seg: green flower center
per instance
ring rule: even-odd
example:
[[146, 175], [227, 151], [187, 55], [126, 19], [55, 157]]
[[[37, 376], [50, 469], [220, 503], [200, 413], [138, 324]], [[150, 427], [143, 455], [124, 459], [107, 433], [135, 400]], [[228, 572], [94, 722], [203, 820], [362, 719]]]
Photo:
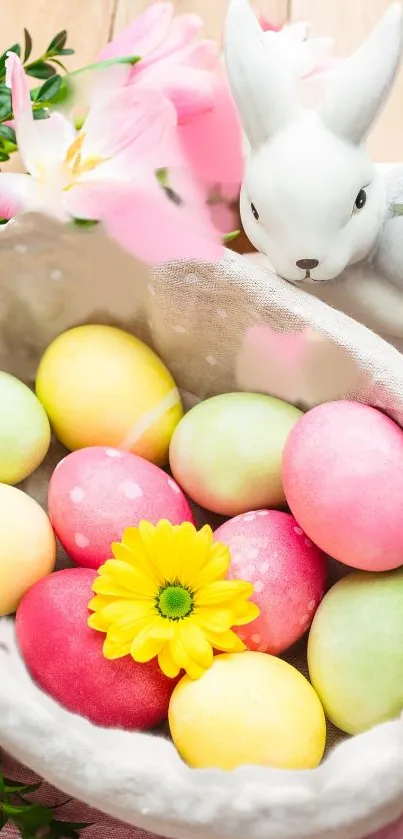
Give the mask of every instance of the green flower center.
[[162, 617], [172, 620], [180, 620], [188, 616], [193, 610], [193, 598], [191, 592], [185, 587], [178, 583], [168, 583], [161, 588], [157, 597], [156, 602], [157, 609]]

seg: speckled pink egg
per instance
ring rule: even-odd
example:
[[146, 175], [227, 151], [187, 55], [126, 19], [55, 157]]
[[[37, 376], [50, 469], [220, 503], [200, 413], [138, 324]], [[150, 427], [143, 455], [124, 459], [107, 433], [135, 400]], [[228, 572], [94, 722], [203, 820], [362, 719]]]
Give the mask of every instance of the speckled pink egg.
[[173, 525], [193, 520], [192, 512], [184, 495], [175, 482], [159, 467], [133, 454], [118, 449], [103, 447], [90, 447], [72, 452], [58, 464], [52, 476], [49, 487], [48, 500], [49, 515], [57, 537], [73, 561], [80, 566], [96, 569], [111, 555], [111, 542], [120, 540], [126, 527], [137, 526], [140, 520], [147, 520], [154, 524], [166, 517]]
[[301, 637], [309, 627], [325, 591], [326, 575], [326, 557], [308, 538], [291, 515], [276, 510], [259, 510], [238, 516], [228, 521], [216, 530], [214, 538], [229, 546], [231, 553], [230, 579], [247, 579], [254, 584], [254, 593], [251, 599], [260, 607], [260, 616], [250, 624], [239, 629], [238, 633], [249, 649], [277, 655], [283, 652]]
[[288, 505], [299, 524], [313, 541], [327, 553], [349, 566], [368, 571], [385, 571], [403, 565], [403, 432], [392, 420], [374, 408], [351, 401], [339, 401], [318, 406], [302, 417], [291, 431], [285, 446], [283, 461], [283, 482]]
[[149, 729], [160, 723], [167, 717], [168, 703], [176, 682], [163, 675], [155, 660], [146, 664], [138, 664], [129, 656], [113, 661], [105, 659], [102, 652], [104, 636], [88, 627], [88, 603], [93, 595], [91, 589], [96, 573], [88, 569], [74, 568], [54, 573], [33, 586], [23, 598], [19, 607], [16, 620], [17, 639], [24, 662], [36, 683], [59, 703], [74, 713], [82, 715], [98, 725], [131, 729]]

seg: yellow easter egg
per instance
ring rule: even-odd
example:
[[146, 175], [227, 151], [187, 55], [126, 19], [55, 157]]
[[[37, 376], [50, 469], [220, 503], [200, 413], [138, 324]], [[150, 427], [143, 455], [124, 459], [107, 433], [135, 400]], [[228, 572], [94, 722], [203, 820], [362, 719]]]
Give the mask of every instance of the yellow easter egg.
[[34, 499], [17, 488], [4, 484], [0, 484], [0, 616], [11, 614], [15, 611], [23, 595], [33, 584], [53, 571], [56, 559], [56, 541], [48, 516]]
[[170, 373], [156, 354], [141, 341], [123, 330], [104, 325], [87, 325], [71, 329], [57, 337], [44, 353], [37, 372], [36, 393], [45, 409], [57, 437], [70, 450], [99, 445], [123, 448], [162, 466], [167, 461], [169, 443], [174, 430], [183, 414], [179, 393]]
[[247, 652], [216, 656], [212, 666], [199, 680], [193, 681], [187, 676], [180, 681], [172, 694], [169, 710], [169, 724], [174, 743], [183, 759], [193, 768], [218, 768], [230, 770], [242, 765], [258, 765], [297, 770], [317, 767], [323, 755], [326, 736], [326, 724], [322, 706], [313, 688], [302, 674], [283, 660], [263, 653]]

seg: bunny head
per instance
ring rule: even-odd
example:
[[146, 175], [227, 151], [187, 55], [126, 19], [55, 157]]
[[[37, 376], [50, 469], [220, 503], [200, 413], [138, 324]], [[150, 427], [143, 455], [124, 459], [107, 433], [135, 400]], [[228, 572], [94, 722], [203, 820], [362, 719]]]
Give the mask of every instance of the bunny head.
[[291, 282], [332, 280], [349, 265], [367, 257], [374, 247], [385, 217], [386, 197], [383, 181], [365, 148], [365, 140], [387, 97], [400, 64], [403, 42], [403, 10], [400, 3], [393, 3], [365, 43], [334, 71], [317, 111], [302, 109], [296, 100], [297, 80], [292, 64], [282, 48], [282, 39], [274, 34], [263, 32], [247, 0], [230, 0], [225, 37], [225, 58], [230, 85], [250, 147], [241, 193], [241, 215], [246, 234], [254, 246], [268, 257], [276, 272]]

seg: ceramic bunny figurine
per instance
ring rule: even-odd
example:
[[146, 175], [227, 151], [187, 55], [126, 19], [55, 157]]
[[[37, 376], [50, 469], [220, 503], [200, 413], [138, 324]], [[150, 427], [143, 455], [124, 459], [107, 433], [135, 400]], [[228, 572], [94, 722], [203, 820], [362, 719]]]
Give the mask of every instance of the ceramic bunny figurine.
[[304, 109], [297, 103], [296, 80], [291, 63], [275, 34], [263, 32], [247, 0], [230, 0], [225, 32], [225, 58], [230, 85], [250, 147], [241, 193], [241, 216], [247, 236], [277, 274], [369, 326], [398, 346], [403, 340], [403, 216], [398, 206], [403, 203], [403, 165], [383, 166], [374, 164], [365, 148], [365, 141], [389, 94], [401, 61], [403, 42], [403, 9], [399, 2], [392, 4], [366, 42], [334, 71], [317, 110]]

